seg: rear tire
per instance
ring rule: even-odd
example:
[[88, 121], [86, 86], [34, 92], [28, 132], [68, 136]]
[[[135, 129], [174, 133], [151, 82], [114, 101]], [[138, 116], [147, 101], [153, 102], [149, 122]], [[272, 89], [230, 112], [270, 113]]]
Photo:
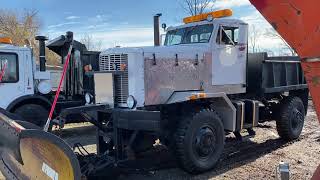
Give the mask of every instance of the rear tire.
[[14, 110], [14, 113], [22, 117], [23, 119], [23, 120], [36, 125], [40, 127], [43, 127], [45, 124], [49, 114], [49, 112], [47, 109], [40, 105], [34, 104], [27, 104], [20, 106]]
[[222, 153], [224, 148], [225, 136], [224, 128], [221, 120], [217, 113], [211, 110], [202, 110], [201, 112], [188, 116], [180, 121], [174, 136], [176, 156], [181, 168], [190, 173], [195, 174], [201, 173], [207, 171], [211, 169], [215, 166], [219, 159]]
[[299, 138], [300, 135], [302, 131], [304, 124], [305, 114], [305, 109], [304, 105], [302, 101], [299, 97], [288, 97], [288, 98], [282, 101], [280, 107], [280, 111], [279, 116], [276, 122], [277, 128], [278, 133], [280, 137], [288, 141], [294, 140], [298, 138]]

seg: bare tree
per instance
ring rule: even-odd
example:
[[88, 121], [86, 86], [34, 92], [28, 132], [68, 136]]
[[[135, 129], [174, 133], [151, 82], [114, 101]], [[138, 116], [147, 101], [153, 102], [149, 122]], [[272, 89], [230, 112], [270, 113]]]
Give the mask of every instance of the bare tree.
[[185, 9], [187, 13], [193, 16], [196, 15], [201, 14], [208, 10], [208, 9], [212, 9], [213, 5], [215, 0], [181, 0], [181, 6]]
[[29, 41], [32, 46], [33, 46], [37, 43], [35, 42], [34, 37], [38, 32], [40, 28], [40, 22], [37, 17], [37, 11], [33, 10], [27, 11], [26, 9], [22, 15], [19, 15], [18, 13], [11, 11], [0, 10], [0, 34], [4, 35], [5, 36], [10, 37], [15, 45], [25, 45], [26, 40]]
[[249, 50], [253, 53], [260, 52], [260, 48], [258, 42], [259, 38], [261, 37], [261, 33], [256, 29], [254, 25], [252, 25], [250, 30], [249, 37], [249, 48], [252, 50]]
[[[0, 10], [0, 35], [8, 37], [12, 40], [13, 44], [18, 46], [29, 45], [33, 48], [36, 58], [38, 56], [39, 51], [38, 44], [35, 39], [35, 37], [39, 32], [41, 24], [38, 16], [38, 12], [35, 10], [25, 10], [22, 12], [17, 12], [5, 10]], [[59, 64], [59, 56], [52, 52], [47, 49], [47, 60], [48, 64], [56, 65]]]
[[291, 56], [296, 56], [297, 54], [295, 50], [278, 34], [273, 28], [269, 28], [268, 30], [267, 28], [264, 34], [265, 36], [273, 39], [278, 39], [282, 41], [281, 45], [279, 49], [283, 51], [289, 51]]
[[81, 39], [80, 42], [85, 45], [88, 50], [90, 50], [101, 51], [102, 49], [102, 42], [101, 40], [97, 41], [94, 40], [93, 36], [88, 34], [84, 34]]

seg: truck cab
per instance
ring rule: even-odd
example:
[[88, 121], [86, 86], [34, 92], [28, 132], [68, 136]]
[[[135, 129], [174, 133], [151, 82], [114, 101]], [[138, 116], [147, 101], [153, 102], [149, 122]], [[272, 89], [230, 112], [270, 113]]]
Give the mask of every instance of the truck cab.
[[245, 79], [245, 75], [247, 52], [247, 38], [248, 24], [247, 24], [240, 20], [232, 19], [217, 19], [212, 21], [205, 21], [186, 24], [181, 26], [168, 28], [164, 46], [168, 47], [174, 51], [184, 46], [192, 48], [202, 48], [203, 53], [212, 55], [212, 62], [213, 74], [212, 85], [221, 85], [244, 84], [246, 83]]
[[[51, 79], [51, 71], [46, 69], [46, 65], [45, 50], [46, 46], [45, 41], [48, 39], [44, 36], [37, 36], [36, 38], [39, 42], [39, 68], [37, 67], [32, 48], [27, 46], [22, 47], [13, 45], [9, 38], [0, 38], [0, 70], [2, 78], [0, 82], [0, 92], [1, 96], [0, 107], [1, 108], [16, 115], [21, 119], [42, 127], [46, 121], [54, 98], [55, 92]], [[78, 106], [85, 104], [83, 89], [86, 85], [83, 75], [84, 71], [84, 65], [89, 64], [97, 64], [93, 59], [97, 59], [99, 52], [95, 52], [87, 51], [86, 46], [77, 41], [74, 41], [74, 47], [71, 56], [71, 62], [66, 73], [66, 77], [63, 82], [62, 87], [62, 92], [59, 97], [54, 113], [56, 116], [64, 108]], [[69, 46], [67, 36], [61, 36], [52, 40], [47, 43], [47, 47], [61, 57], [61, 61], [63, 65]], [[70, 123], [74, 119], [82, 119], [77, 117], [70, 119]], [[73, 37], [73, 33], [69, 31], [69, 35]]]
[[[178, 99], [174, 99], [179, 93], [177, 92], [187, 91], [191, 92], [200, 91], [211, 93], [237, 94], [246, 92], [246, 75], [248, 35], [248, 24], [240, 20], [219, 17], [211, 20], [202, 19], [196, 22], [192, 21], [186, 23], [180, 26], [170, 27], [166, 30], [166, 36], [163, 46], [128, 48], [114, 48], [106, 50], [100, 54], [100, 71], [109, 72], [120, 72], [120, 74], [115, 74], [115, 89], [105, 90], [110, 92], [114, 91], [115, 97], [106, 98], [104, 93], [96, 93], [96, 102], [111, 104], [117, 107], [128, 107], [126, 102], [129, 97], [133, 98], [138, 108], [144, 106], [175, 103]], [[108, 95], [113, 97], [113, 92]], [[94, 84], [101, 84], [97, 82]]]
[[1, 98], [0, 107], [5, 109], [9, 106], [11, 102], [23, 96], [30, 95], [34, 95], [34, 76], [33, 71], [34, 73], [35, 66], [32, 53], [32, 49], [27, 47], [19, 47], [9, 44], [5, 44], [1, 43], [0, 46], [0, 68], [3, 73], [3, 77], [0, 83], [0, 94], [2, 94]]

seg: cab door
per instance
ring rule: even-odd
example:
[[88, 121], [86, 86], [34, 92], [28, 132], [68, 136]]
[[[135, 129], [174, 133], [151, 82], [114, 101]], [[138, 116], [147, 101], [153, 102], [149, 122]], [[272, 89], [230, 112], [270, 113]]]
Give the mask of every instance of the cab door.
[[246, 70], [247, 48], [247, 32], [246, 34], [247, 25], [243, 24], [225, 25], [221, 24], [218, 28], [219, 28], [216, 34], [216, 38], [214, 43], [213, 50], [212, 71], [213, 69], [212, 76], [212, 81], [213, 85], [231, 85], [246, 84]]
[[19, 69], [23, 69], [23, 62], [19, 62], [20, 54], [15, 52], [5, 51], [0, 51], [0, 73], [3, 73], [3, 77], [1, 82], [0, 83], [0, 107], [5, 109], [10, 103], [19, 97], [23, 96], [24, 94], [24, 77], [23, 73], [19, 73]]

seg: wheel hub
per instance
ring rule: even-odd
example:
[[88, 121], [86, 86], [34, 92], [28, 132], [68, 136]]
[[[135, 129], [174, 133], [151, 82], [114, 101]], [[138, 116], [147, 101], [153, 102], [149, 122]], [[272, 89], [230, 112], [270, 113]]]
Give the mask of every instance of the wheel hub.
[[214, 131], [209, 127], [203, 127], [197, 132], [195, 142], [195, 149], [197, 154], [201, 157], [206, 157], [210, 155], [214, 150], [215, 141], [216, 141], [214, 134]]

